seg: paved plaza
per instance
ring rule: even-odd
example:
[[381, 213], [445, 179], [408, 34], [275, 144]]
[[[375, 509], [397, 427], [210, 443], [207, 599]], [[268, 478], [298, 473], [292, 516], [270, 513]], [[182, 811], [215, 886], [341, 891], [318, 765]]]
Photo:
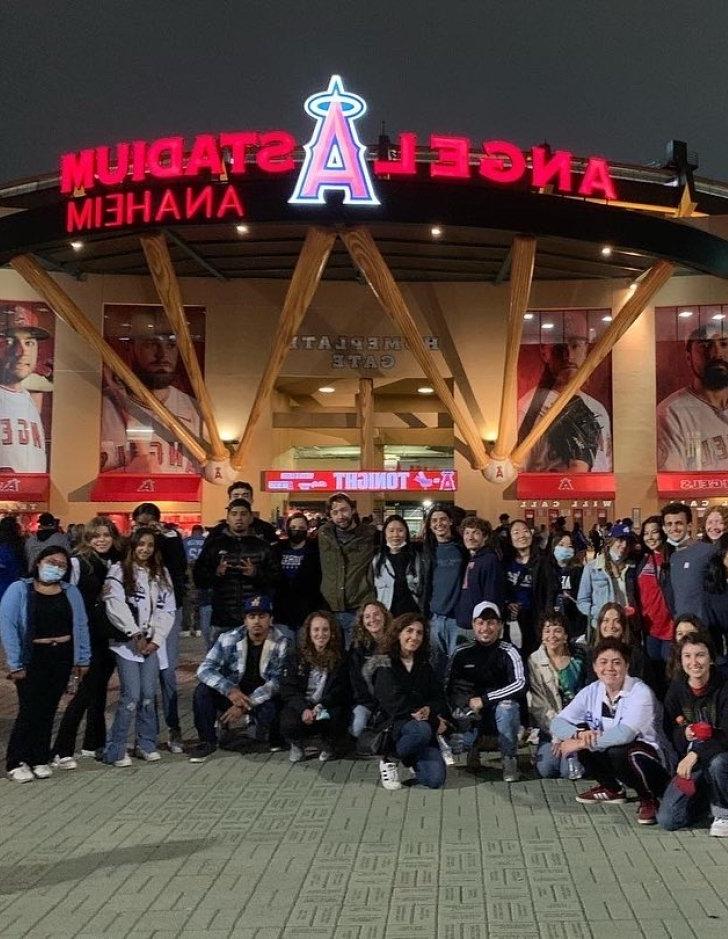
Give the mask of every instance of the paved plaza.
[[[161, 764], [111, 770], [85, 759], [78, 770], [26, 785], [0, 781], [0, 937], [194, 937], [254, 939], [435, 939], [630, 939], [634, 937], [725, 937], [728, 933], [728, 842], [708, 837], [707, 828], [672, 834], [634, 824], [635, 805], [587, 808], [574, 803], [574, 791], [585, 783], [528, 780], [509, 786], [501, 782], [496, 762], [475, 777], [459, 767], [451, 768], [445, 790], [437, 792], [408, 788], [390, 794], [379, 787], [376, 764], [350, 760], [289, 766], [286, 754], [220, 752], [202, 766], [166, 753]], [[183, 729], [191, 737], [191, 693], [202, 641], [187, 639], [181, 664]], [[0, 723], [4, 747], [15, 706], [13, 687], [2, 681]]]

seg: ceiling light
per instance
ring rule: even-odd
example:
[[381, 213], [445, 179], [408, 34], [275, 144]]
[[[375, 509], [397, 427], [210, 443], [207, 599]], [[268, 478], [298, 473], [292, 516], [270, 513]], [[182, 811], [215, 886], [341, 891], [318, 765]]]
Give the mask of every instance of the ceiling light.
[[637, 289], [637, 282], [633, 282], [629, 285], [628, 290], [631, 294], [632, 293]]
[[611, 322], [612, 320], [612, 316], [610, 315], [605, 315], [601, 318], [603, 323], [604, 322]]
[[442, 228], [438, 226], [433, 226], [431, 229], [431, 233], [432, 237], [440, 237], [442, 234]]
[[325, 394], [330, 394], [335, 392], [335, 388], [332, 386], [323, 386], [318, 388], [318, 392]]
[[601, 249], [602, 256], [607, 257], [611, 257], [613, 251], [612, 247], [608, 245], [604, 245]]
[[544, 330], [550, 330], [554, 328], [554, 323], [550, 322], [546, 322], [541, 324], [541, 328]]
[[74, 251], [78, 251], [82, 250], [84, 246], [84, 242], [79, 240], [75, 240], [70, 242], [70, 246]]
[[681, 318], [689, 318], [693, 316], [693, 311], [689, 310], [683, 310], [679, 312], [678, 316]]
[[428, 395], [434, 393], [434, 389], [429, 386], [422, 386], [417, 389], [419, 394]]
[[249, 233], [249, 226], [245, 224], [239, 224], [235, 226], [237, 233], [241, 235], [245, 235]]
[[532, 313], [525, 313], [524, 316], [524, 320], [525, 320], [529, 321], [534, 319], [534, 314]]
[[725, 318], [725, 314], [719, 313], [712, 315], [712, 320], [722, 320]]

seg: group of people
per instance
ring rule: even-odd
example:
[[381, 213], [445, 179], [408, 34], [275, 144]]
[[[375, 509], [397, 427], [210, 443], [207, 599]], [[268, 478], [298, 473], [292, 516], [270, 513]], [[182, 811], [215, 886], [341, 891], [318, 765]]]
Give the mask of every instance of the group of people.
[[[414, 541], [402, 516], [389, 516], [380, 529], [357, 517], [351, 498], [340, 492], [328, 499], [328, 517], [312, 537], [305, 514], [288, 515], [284, 538], [252, 512], [252, 486], [237, 482], [230, 487], [226, 519], [183, 540], [150, 502], [135, 509], [131, 534], [123, 539], [103, 515], [90, 520], [74, 552], [46, 537], [31, 557], [27, 574], [6, 582], [0, 606], [0, 635], [20, 706], [5, 761], [10, 780], [28, 782], [77, 765], [75, 740], [86, 715], [81, 752], [116, 768], [160, 759], [157, 699], [160, 695], [169, 751], [182, 753], [175, 672], [182, 626], [200, 627], [206, 648], [192, 702], [198, 741], [186, 749], [191, 763], [205, 762], [217, 749], [252, 744], [287, 751], [292, 764], [316, 753], [321, 762], [346, 753], [378, 758], [381, 784], [390, 791], [407, 784], [441, 788], [456, 754], [464, 754], [467, 769], [478, 771], [483, 748], [500, 752], [504, 782], [519, 780], [518, 747], [529, 742], [538, 775], [596, 781], [576, 799], [585, 804], [624, 803], [628, 786], [638, 794], [637, 822], [677, 829], [710, 812], [712, 835], [728, 837], [728, 691], [722, 670], [728, 621], [728, 514], [721, 508], [708, 513], [702, 538], [692, 538], [690, 507], [671, 502], [634, 532], [628, 519], [612, 524], [598, 544], [558, 523], [543, 548], [526, 522], [501, 516], [498, 528], [473, 515], [458, 519], [452, 506], [438, 503], [429, 510], [421, 539]], [[104, 721], [107, 686], [116, 669], [120, 694], [110, 729]], [[79, 682], [52, 741], [55, 715], [73, 672]], [[0, 521], [0, 567], [4, 560], [11, 520]]]

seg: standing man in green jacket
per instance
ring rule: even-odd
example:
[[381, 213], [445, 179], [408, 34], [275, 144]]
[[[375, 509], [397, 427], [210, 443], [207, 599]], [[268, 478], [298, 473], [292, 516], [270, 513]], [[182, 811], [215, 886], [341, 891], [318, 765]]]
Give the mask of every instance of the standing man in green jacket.
[[346, 648], [350, 644], [352, 629], [357, 610], [365, 602], [376, 599], [373, 581], [373, 560], [379, 541], [379, 533], [374, 526], [356, 521], [352, 500], [345, 493], [336, 493], [328, 499], [329, 519], [318, 529], [318, 538], [322, 573], [321, 592], [341, 627]]

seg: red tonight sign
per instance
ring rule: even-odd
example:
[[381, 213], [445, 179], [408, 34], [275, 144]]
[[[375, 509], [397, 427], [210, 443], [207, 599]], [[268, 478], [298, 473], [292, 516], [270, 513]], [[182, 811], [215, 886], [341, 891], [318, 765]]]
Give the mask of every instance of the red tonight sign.
[[301, 493], [322, 492], [376, 492], [380, 491], [395, 492], [453, 492], [457, 490], [457, 472], [453, 470], [428, 470], [390, 471], [382, 470], [360, 471], [355, 470], [337, 471], [278, 471], [270, 470], [262, 473], [262, 487], [264, 491], [276, 493], [285, 492]]
[[519, 499], [554, 499], [567, 500], [573, 498], [586, 498], [613, 499], [615, 495], [615, 478], [613, 473], [577, 473], [573, 474], [543, 473], [521, 473], [517, 480], [517, 495]]
[[[307, 98], [304, 109], [316, 121], [311, 139], [303, 145], [304, 160], [296, 159], [301, 145], [285, 130], [262, 131], [252, 130], [197, 135], [188, 144], [182, 135], [148, 141], [130, 141], [63, 154], [60, 159], [60, 191], [69, 198], [66, 208], [66, 231], [72, 232], [187, 221], [236, 220], [246, 216], [245, 203], [235, 183], [253, 168], [261, 174], [292, 174], [299, 169], [288, 201], [295, 204], [324, 204], [330, 191], [343, 193], [345, 205], [378, 206], [380, 202], [371, 178], [414, 178], [417, 174], [417, 134], [402, 132], [392, 146], [392, 158], [369, 160], [354, 123], [367, 111], [365, 100], [345, 89], [340, 76], [332, 76], [327, 88]], [[509, 141], [491, 138], [475, 145], [468, 137], [432, 134], [418, 145], [429, 148], [426, 169], [431, 179], [485, 179], [494, 184], [507, 186], [525, 181], [532, 188], [550, 187], [558, 193], [615, 200], [616, 192], [606, 159], [591, 155], [577, 173], [571, 151], [535, 146], [527, 153]], [[158, 181], [174, 184], [161, 189]]]

